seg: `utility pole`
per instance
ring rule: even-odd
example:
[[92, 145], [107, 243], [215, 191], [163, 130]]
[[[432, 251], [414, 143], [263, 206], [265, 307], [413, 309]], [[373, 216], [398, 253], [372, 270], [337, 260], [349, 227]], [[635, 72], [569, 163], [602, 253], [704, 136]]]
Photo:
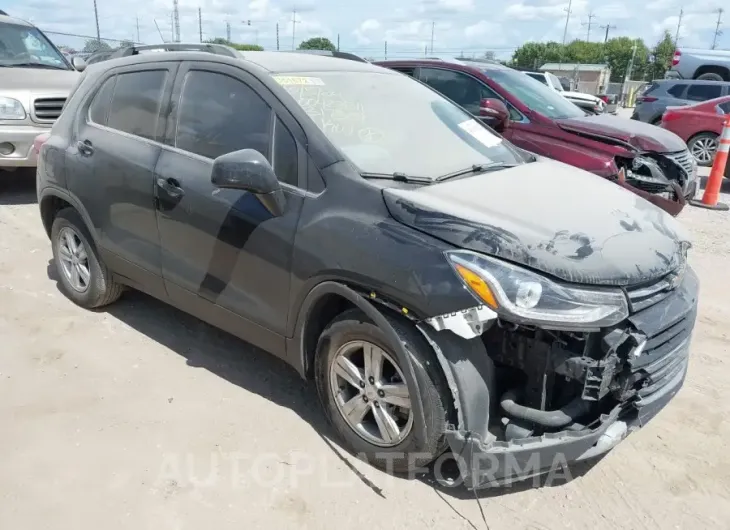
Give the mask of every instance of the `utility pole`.
[[434, 53], [434, 35], [435, 25], [435, 21], [432, 21], [431, 36], [430, 44], [431, 52], [432, 56]]
[[175, 11], [171, 12], [171, 41], [169, 42], [175, 42], [174, 22], [174, 12]]
[[593, 13], [593, 11], [591, 11], [588, 16], [588, 21], [589, 22], [580, 24], [583, 26], [587, 26], [587, 42], [590, 42], [590, 37], [592, 25], [592, 20], [597, 17]]
[[339, 53], [340, 49], [340, 35], [338, 32], [337, 37], [337, 50]]
[[297, 21], [296, 20], [296, 11], [295, 8], [292, 12], [292, 50], [296, 49], [295, 48], [295, 29]]
[[201, 43], [203, 42], [202, 21], [202, 11], [200, 7], [198, 9], [199, 35], [199, 42]]
[[181, 37], [180, 33], [179, 10], [178, 0], [173, 0], [174, 27], [175, 35], [175, 42], [180, 42]]
[[97, 1], [93, 0], [95, 18], [96, 24], [97, 42], [101, 43], [100, 34], [99, 21], [97, 5]]
[[722, 22], [721, 18], [724, 11], [723, 7], [717, 9], [718, 16], [716, 25], [716, 29], [714, 35], [712, 47], [713, 50], [716, 49], [717, 41], [718, 37], [724, 32], [719, 28]]
[[566, 20], [563, 37], [562, 42], [564, 46], [566, 41], [567, 35], [567, 31], [571, 13], [572, 13], [571, 9], [572, 5], [572, 0], [569, 0], [568, 6], [569, 7], [565, 8], [566, 14]]
[[136, 18], [136, 29], [137, 43], [141, 43], [140, 38], [139, 22], [139, 18], [137, 15]]
[[384, 44], [384, 59], [387, 60], [387, 53], [388, 55], [387, 48], [387, 41], [385, 41]]
[[160, 36], [162, 42], [165, 43], [165, 41], [164, 37], [156, 20], [157, 19], [153, 19], [154, 22]]
[[605, 25], [600, 26], [601, 30], [605, 28], [605, 37], [604, 42], [605, 44], [608, 40], [609, 32], [611, 29], [615, 29], [618, 27], [617, 26], [609, 24]]
[[276, 48], [278, 52], [280, 50], [279, 35], [279, 23], [277, 23], [276, 26]]
[[675, 48], [678, 47], [678, 41], [682, 22], [683, 16], [683, 9], [680, 9], [680, 13], [679, 15], [676, 33], [675, 38]]
[[231, 40], [231, 29], [230, 22], [228, 21], [226, 21], [226, 39], [230, 44]]

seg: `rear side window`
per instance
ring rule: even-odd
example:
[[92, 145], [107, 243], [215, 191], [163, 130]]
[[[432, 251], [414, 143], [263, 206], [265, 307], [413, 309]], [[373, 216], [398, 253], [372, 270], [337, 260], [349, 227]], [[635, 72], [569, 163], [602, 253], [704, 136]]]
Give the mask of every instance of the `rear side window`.
[[179, 111], [175, 137], [175, 146], [180, 149], [212, 159], [227, 153], [248, 148], [255, 149], [270, 160], [271, 118], [271, 109], [261, 97], [244, 83], [227, 75], [213, 72], [193, 70], [186, 75], [180, 97]]
[[687, 93], [686, 99], [694, 101], [704, 101], [722, 96], [722, 86], [718, 84], [695, 84], [689, 86]]
[[273, 168], [277, 176], [280, 181], [294, 186], [298, 186], [298, 165], [296, 141], [291, 133], [281, 121], [278, 117], [275, 124], [274, 141], [274, 153]]
[[726, 102], [719, 104], [718, 107], [724, 114], [730, 114], [730, 102]]
[[682, 98], [684, 94], [685, 90], [687, 86], [686, 84], [677, 84], [670, 87], [667, 91], [667, 93], [677, 98]]
[[396, 67], [391, 69], [415, 78], [415, 68], [413, 67]]
[[89, 119], [94, 123], [101, 125], [107, 125], [107, 121], [110, 108], [116, 80], [116, 75], [106, 80], [101, 87], [96, 93], [89, 108]]
[[527, 75], [546, 85], [549, 85], [545, 76], [541, 74], [537, 74], [529, 73]]
[[157, 123], [167, 71], [163, 70], [151, 70], [116, 75], [117, 78], [107, 122], [108, 127], [151, 140], [156, 139]]

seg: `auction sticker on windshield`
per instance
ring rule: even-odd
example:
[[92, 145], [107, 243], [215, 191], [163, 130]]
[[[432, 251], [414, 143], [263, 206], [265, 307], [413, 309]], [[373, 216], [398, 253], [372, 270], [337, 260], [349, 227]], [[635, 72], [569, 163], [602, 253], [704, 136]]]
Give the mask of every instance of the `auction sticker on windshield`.
[[276, 81], [281, 85], [297, 85], [320, 86], [324, 86], [325, 84], [322, 79], [315, 77], [289, 76], [273, 76]]
[[493, 147], [499, 145], [502, 139], [492, 134], [473, 119], [469, 119], [459, 124], [458, 126], [477, 140], [488, 147]]

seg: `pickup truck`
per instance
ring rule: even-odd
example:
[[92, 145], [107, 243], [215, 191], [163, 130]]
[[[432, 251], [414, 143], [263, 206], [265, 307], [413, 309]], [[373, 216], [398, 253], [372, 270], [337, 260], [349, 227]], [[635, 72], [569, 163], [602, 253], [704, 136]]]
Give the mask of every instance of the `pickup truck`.
[[672, 79], [693, 79], [713, 81], [730, 81], [730, 51], [723, 50], [699, 49], [681, 48], [675, 51], [672, 61], [672, 67], [665, 73], [665, 78]]

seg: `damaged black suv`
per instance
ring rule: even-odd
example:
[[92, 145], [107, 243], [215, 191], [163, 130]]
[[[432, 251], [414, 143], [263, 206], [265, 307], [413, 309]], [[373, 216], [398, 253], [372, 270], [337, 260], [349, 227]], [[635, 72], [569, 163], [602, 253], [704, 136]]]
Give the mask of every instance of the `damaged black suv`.
[[[67, 296], [82, 307], [95, 308], [114, 302], [128, 286], [149, 293], [283, 358], [316, 384], [326, 414], [349, 448], [378, 466], [399, 471], [430, 462], [449, 448], [460, 458], [462, 476], [472, 488], [546, 472], [558, 455], [567, 463], [603, 454], [657, 413], [684, 383], [699, 284], [686, 259], [689, 242], [674, 219], [643, 199], [599, 177], [516, 148], [454, 104], [418, 81], [367, 63], [323, 56], [264, 52], [211, 53], [178, 51], [124, 57], [89, 66], [50, 135], [39, 139], [38, 196], [42, 221], [50, 238], [59, 281]], [[577, 197], [601, 200], [565, 200], [565, 188]]]

